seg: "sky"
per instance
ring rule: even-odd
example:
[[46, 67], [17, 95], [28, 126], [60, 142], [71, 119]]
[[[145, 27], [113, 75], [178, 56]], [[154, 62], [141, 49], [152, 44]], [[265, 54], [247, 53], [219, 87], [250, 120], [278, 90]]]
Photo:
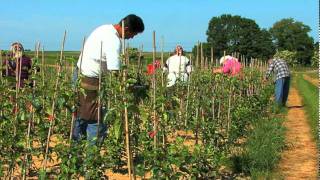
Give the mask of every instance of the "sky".
[[190, 50], [199, 41], [206, 42], [206, 32], [210, 19], [225, 14], [237, 15], [255, 20], [259, 27], [269, 29], [276, 22], [284, 18], [292, 18], [309, 26], [313, 30], [308, 34], [313, 37], [316, 42], [319, 38], [319, 5], [317, 0], [156, 0], [77, 0], [2, 0], [0, 11], [0, 49], [8, 49], [11, 43], [17, 41], [21, 42], [26, 49], [34, 49], [36, 42], [39, 41], [45, 50], [59, 50], [65, 29], [67, 32], [65, 50], [80, 50], [82, 45], [83, 38], [88, 35], [97, 27], [104, 24], [113, 24], [117, 23], [124, 17], [129, 14], [135, 14], [139, 16], [143, 19], [145, 26], [145, 31], [128, 42], [130, 46], [137, 47], [143, 45], [145, 51], [152, 51], [152, 32], [156, 32], [156, 47], [158, 51], [161, 49], [161, 40], [163, 39], [164, 50], [173, 50], [176, 44], [181, 44], [185, 50]]

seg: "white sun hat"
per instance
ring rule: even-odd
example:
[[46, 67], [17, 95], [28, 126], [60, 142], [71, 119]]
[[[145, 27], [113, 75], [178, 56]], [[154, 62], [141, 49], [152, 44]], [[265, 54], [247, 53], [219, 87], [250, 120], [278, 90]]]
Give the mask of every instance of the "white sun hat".
[[222, 56], [219, 61], [220, 61], [220, 64], [223, 64], [227, 59], [232, 58], [234, 58], [232, 56], [228, 55], [224, 56]]

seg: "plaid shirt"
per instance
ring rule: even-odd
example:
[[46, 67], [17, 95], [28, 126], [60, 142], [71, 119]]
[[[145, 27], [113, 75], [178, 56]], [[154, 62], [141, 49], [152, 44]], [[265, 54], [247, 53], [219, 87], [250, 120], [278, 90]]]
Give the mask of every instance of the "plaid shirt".
[[289, 77], [290, 75], [289, 69], [286, 62], [284, 60], [278, 59], [274, 59], [269, 66], [269, 67], [266, 73], [266, 77], [268, 78], [271, 74], [272, 71], [275, 72], [276, 77], [276, 81], [277, 80], [284, 77]]

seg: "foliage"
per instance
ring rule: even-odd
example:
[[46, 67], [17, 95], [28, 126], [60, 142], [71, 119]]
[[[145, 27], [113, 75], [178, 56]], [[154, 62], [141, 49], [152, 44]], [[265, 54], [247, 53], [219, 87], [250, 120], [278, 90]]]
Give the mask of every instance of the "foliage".
[[230, 54], [234, 52], [238, 52], [242, 55], [244, 55], [248, 58], [263, 58], [265, 59], [272, 54], [273, 54], [274, 50], [271, 37], [269, 33], [265, 30], [261, 30], [254, 20], [246, 18], [239, 16], [234, 16], [227, 14], [218, 17], [214, 17], [210, 20], [209, 25], [207, 32], [207, 40], [214, 48], [215, 56], [220, 58], [223, 54], [223, 50]]
[[[106, 170], [125, 173], [129, 172], [126, 166], [128, 158], [126, 146], [126, 136], [124, 116], [129, 117], [128, 132], [134, 173], [140, 177], [150, 174], [151, 178], [166, 179], [212, 179], [223, 176], [219, 169], [231, 155], [231, 150], [239, 139], [247, 136], [250, 132], [250, 127], [256, 118], [267, 116], [263, 111], [270, 99], [267, 86], [261, 84], [262, 74], [258, 70], [249, 68], [244, 70], [243, 77], [230, 77], [220, 74], [213, 74], [207, 69], [194, 69], [188, 82], [179, 82], [174, 86], [167, 89], [165, 76], [159, 68], [154, 77], [149, 75], [137, 68], [136, 64], [123, 65], [120, 72], [107, 72], [102, 78], [101, 90], [99, 94], [102, 105], [108, 109], [107, 113], [101, 120], [107, 125], [108, 135], [100, 146], [89, 146], [86, 140], [77, 142], [69, 141], [72, 117], [75, 117], [77, 93], [83, 93], [79, 85], [80, 79], [76, 82], [71, 82], [72, 72], [70, 68], [61, 68], [60, 74], [57, 67], [41, 67], [39, 72], [32, 70], [31, 81], [35, 80], [36, 84], [34, 88], [26, 87], [18, 92], [10, 87], [8, 82], [10, 78], [6, 77], [1, 78], [0, 94], [1, 102], [0, 141], [2, 149], [0, 153], [1, 172], [6, 177], [13, 176], [14, 172], [28, 176], [37, 176], [41, 179], [55, 178], [68, 179], [77, 179], [81, 177], [96, 179], [103, 177]], [[44, 155], [48, 156], [48, 167], [35, 166], [33, 162], [37, 159], [42, 162]], [[63, 62], [57, 61], [58, 65], [65, 66], [67, 61], [72, 62], [76, 58], [64, 57]], [[34, 57], [34, 70], [40, 67], [39, 59]], [[50, 128], [52, 137], [47, 138]], [[46, 153], [46, 144], [50, 144], [48, 148], [48, 153]], [[177, 133], [189, 132], [184, 136]], [[19, 109], [14, 109], [16, 102]], [[27, 105], [32, 103], [32, 110]], [[28, 142], [36, 145], [27, 146]], [[21, 167], [19, 172], [17, 166]]]
[[319, 64], [319, 42], [318, 42], [316, 43], [315, 44], [313, 54], [311, 61], [311, 66], [314, 67], [318, 68]]
[[289, 19], [283, 19], [275, 23], [274, 23], [273, 27], [269, 30], [275, 43], [276, 48], [278, 51], [289, 50], [287, 51], [297, 52], [297, 59], [300, 65], [301, 64], [306, 65], [310, 65], [310, 61], [313, 53], [313, 39], [307, 34], [311, 31], [310, 27], [302, 23], [291, 18], [287, 18]]
[[297, 53], [295, 52], [293, 52], [286, 50], [282, 51], [275, 52], [277, 53], [274, 56], [274, 58], [277, 58], [285, 60], [289, 66], [294, 67], [296, 67], [298, 64], [297, 57]]

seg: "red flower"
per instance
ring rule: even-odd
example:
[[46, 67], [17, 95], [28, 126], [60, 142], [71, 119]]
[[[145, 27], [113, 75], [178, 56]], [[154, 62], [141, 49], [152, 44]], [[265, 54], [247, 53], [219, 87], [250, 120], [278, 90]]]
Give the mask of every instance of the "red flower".
[[148, 64], [147, 67], [147, 74], [149, 75], [153, 75], [155, 71], [155, 67], [151, 64]]
[[48, 117], [47, 117], [49, 121], [53, 121], [54, 120], [54, 116], [52, 115], [48, 115]]
[[148, 131], [148, 135], [150, 138], [154, 138], [157, 133], [156, 131], [150, 131], [149, 133]]
[[161, 68], [161, 64], [159, 60], [157, 60], [152, 64], [148, 64], [147, 67], [147, 74], [149, 75], [153, 75], [154, 74], [156, 69]]
[[17, 114], [19, 110], [17, 106], [14, 106], [12, 112], [13, 114]]

